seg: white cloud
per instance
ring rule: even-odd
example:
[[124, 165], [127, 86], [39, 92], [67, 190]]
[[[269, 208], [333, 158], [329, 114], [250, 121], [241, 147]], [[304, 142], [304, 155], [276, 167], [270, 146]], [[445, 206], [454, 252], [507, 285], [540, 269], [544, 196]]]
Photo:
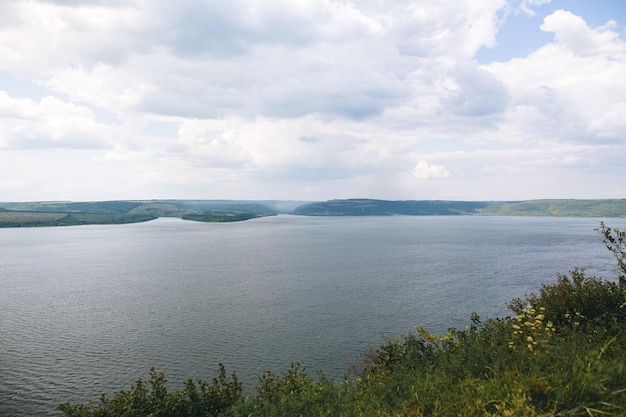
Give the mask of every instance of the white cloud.
[[551, 2], [551, 0], [521, 0], [518, 6], [517, 10], [526, 14], [533, 17], [536, 13], [533, 9], [537, 7]]
[[589, 126], [590, 132], [599, 136], [600, 137], [604, 137], [622, 139], [626, 131], [626, 99], [625, 101], [613, 103], [608, 110], [597, 118], [590, 120]]
[[[260, 2], [252, 0], [239, 0], [228, 4], [187, 2], [173, 4], [165, 1], [128, 3], [123, 7], [57, 7], [52, 4], [8, 2], [15, 17], [2, 33], [4, 53], [0, 65], [16, 73], [28, 73], [55, 91], [69, 95], [72, 99], [90, 102], [114, 112], [137, 111], [168, 115], [218, 118], [233, 112], [283, 117], [297, 117], [312, 113], [335, 114], [357, 119], [382, 113], [410, 94], [403, 82], [417, 70], [420, 74], [429, 73], [427, 82], [471, 56], [481, 45], [493, 42], [497, 4], [423, 2], [418, 4], [399, 2], [390, 8], [371, 7], [362, 11], [352, 3], [329, 1], [290, 1]], [[418, 55], [422, 58], [435, 57], [433, 62], [412, 58], [416, 45], [424, 42]]]
[[496, 12], [505, 5], [505, 1], [480, 2], [445, 0], [447, 1], [427, 0], [419, 2], [399, 2], [400, 7], [394, 10], [393, 18], [394, 29], [397, 33], [397, 46], [403, 54], [419, 57], [427, 57], [438, 56], [445, 60], [463, 60], [470, 59], [481, 46], [489, 46], [494, 44], [497, 23]]
[[619, 34], [610, 30], [615, 25], [615, 21], [608, 22], [604, 27], [594, 29], [589, 27], [582, 17], [577, 16], [570, 12], [562, 10], [558, 10], [544, 19], [544, 24], [540, 27], [543, 31], [555, 33], [555, 39], [560, 46], [569, 50], [578, 55], [585, 56], [595, 56], [602, 55], [608, 58], [618, 58], [622, 59], [626, 58], [626, 42], [619, 39]]
[[456, 115], [469, 116], [485, 116], [500, 113], [506, 109], [508, 98], [508, 93], [506, 88], [501, 81], [496, 78], [492, 73], [480, 68], [476, 64], [462, 63], [453, 71], [453, 85], [450, 89], [450, 94], [444, 102], [447, 110]]
[[422, 159], [415, 165], [413, 169], [413, 173], [416, 179], [437, 179], [446, 178], [450, 176], [450, 172], [444, 167], [440, 165], [429, 163]]
[[626, 95], [626, 80], [621, 74], [626, 73], [626, 43], [608, 28], [591, 28], [579, 17], [568, 12], [558, 11], [545, 18], [542, 29], [555, 32], [555, 42], [544, 46], [525, 58], [502, 63], [492, 63], [487, 67], [506, 85], [511, 96], [511, 112], [507, 114], [508, 125], [516, 131], [515, 137], [525, 136], [525, 141], [583, 141], [609, 139], [616, 140], [626, 134], [622, 121], [626, 115], [622, 104]]
[[45, 148], [74, 148], [83, 149], [108, 147], [109, 143], [107, 137], [115, 129], [100, 124], [95, 121], [94, 114], [89, 108], [71, 103], [64, 102], [54, 97], [45, 97], [38, 102], [27, 99], [13, 99], [0, 90], [0, 148], [40, 149]]
[[2, 3], [2, 10], [6, 15], [0, 28], [0, 66], [13, 72], [27, 75], [34, 78], [46, 77], [60, 69], [76, 66], [91, 66], [101, 62], [112, 64], [122, 63], [132, 51], [141, 51], [150, 47], [150, 40], [141, 35], [149, 25], [149, 14], [132, 7], [119, 7], [111, 8], [95, 5], [91, 7], [68, 7], [34, 1], [19, 1], [9, 0]]
[[[41, 157], [47, 168], [60, 170], [40, 185], [20, 166], [1, 181], [2, 190], [16, 190], [16, 184], [29, 184], [33, 200], [60, 181], [69, 184], [57, 198], [74, 198], [101, 191], [104, 198], [180, 197], [320, 199], [355, 195], [390, 198], [535, 198], [539, 176], [549, 174], [555, 183], [542, 194], [575, 192], [557, 175], [576, 177], [582, 188], [576, 192], [598, 194], [597, 180], [609, 175], [607, 166], [614, 166], [626, 133], [626, 47], [614, 21], [600, 27], [590, 27], [583, 18], [562, 10], [545, 17], [541, 30], [554, 34], [554, 41], [519, 59], [479, 66], [473, 57], [481, 47], [493, 45], [503, 15], [515, 9], [533, 14], [545, 0], [475, 2], [471, 0], [364, 1], [322, 0], [237, 0], [230, 2], [153, 0], [79, 2], [70, 0], [27, 1], [7, 0], [0, 4], [0, 70], [44, 92], [35, 98], [0, 90], [0, 147], [26, 165]], [[46, 161], [38, 149], [55, 149], [59, 154]], [[109, 186], [101, 179], [104, 172], [112, 172]], [[620, 194], [620, 188], [615, 186], [602, 192]]]

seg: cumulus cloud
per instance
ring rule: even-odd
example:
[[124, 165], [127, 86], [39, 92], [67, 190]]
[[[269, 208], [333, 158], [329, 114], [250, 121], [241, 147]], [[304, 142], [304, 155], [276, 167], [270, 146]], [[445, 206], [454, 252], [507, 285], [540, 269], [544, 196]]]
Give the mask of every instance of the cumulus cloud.
[[45, 97], [38, 102], [27, 99], [13, 99], [0, 90], [0, 147], [20, 149], [71, 148], [84, 149], [108, 147], [107, 133], [112, 133], [113, 129], [95, 122], [94, 114], [89, 108], [71, 103], [67, 103], [53, 97]]
[[176, 52], [187, 54], [208, 54], [222, 57], [243, 54], [260, 45], [305, 46], [322, 41], [346, 40], [346, 38], [357, 37], [382, 31], [380, 25], [374, 20], [365, 16], [350, 3], [326, 1], [278, 1], [262, 3], [252, 0], [235, 0], [227, 3], [209, 2], [200, 3], [188, 0], [174, 4], [169, 2], [160, 2], [161, 15], [168, 18], [162, 22], [167, 32], [166, 41]]
[[450, 176], [450, 172], [444, 167], [440, 165], [430, 163], [422, 159], [418, 161], [418, 162], [413, 169], [413, 173], [416, 179], [439, 179], [446, 178]]
[[24, 2], [11, 0], [2, 3], [3, 24], [0, 28], [0, 66], [12, 72], [37, 79], [41, 77], [47, 78], [56, 71], [71, 67], [90, 67], [99, 63], [120, 64], [132, 54], [145, 51], [150, 48], [150, 38], [142, 36], [150, 26], [145, 13], [133, 6], [104, 7], [95, 3], [89, 7], [65, 7], [54, 4], [32, 1]]
[[460, 2], [452, 0], [438, 1], [432, 0], [417, 2], [398, 2], [399, 6], [394, 11], [394, 29], [397, 33], [396, 44], [402, 54], [423, 58], [436, 56], [451, 59], [470, 59], [480, 47], [494, 45], [497, 22], [497, 11], [504, 6], [506, 2], [501, 0], [492, 2]]
[[[371, 7], [361, 10], [351, 3], [324, 1], [281, 1], [266, 3], [250, 0], [240, 0], [227, 4], [187, 2], [128, 2], [124, 6], [58, 7], [52, 3], [8, 2], [14, 17], [0, 32], [8, 42], [1, 45], [3, 52], [0, 65], [16, 73], [29, 73], [54, 91], [70, 95], [73, 99], [92, 102], [112, 111], [140, 111], [166, 115], [212, 118], [234, 113], [262, 114], [277, 117], [297, 117], [315, 113], [337, 115], [357, 119], [380, 114], [407, 99], [411, 93], [404, 82], [415, 70], [440, 71], [453, 64], [456, 57], [467, 58], [482, 45], [493, 41], [495, 4], [490, 6], [453, 2], [460, 10], [449, 14], [451, 6], [430, 0], [418, 5], [398, 1], [391, 9]], [[451, 56], [451, 62], [410, 62], [403, 56], [415, 54], [416, 46], [421, 57]]]
[[[134, 179], [132, 183], [110, 185], [107, 198], [116, 198], [115, 190], [147, 191], [127, 198], [166, 197], [268, 198], [274, 196], [308, 199], [362, 195], [385, 198], [442, 198], [496, 198], [501, 192], [512, 198], [531, 197], [536, 188], [524, 185], [535, 175], [583, 167], [596, 175], [601, 165], [617, 163], [610, 157], [622, 150], [626, 129], [626, 46], [616, 21], [592, 28], [581, 16], [562, 10], [546, 15], [540, 29], [555, 38], [527, 56], [478, 66], [474, 56], [480, 48], [494, 45], [508, 12], [539, 13], [546, 0], [505, 1], [440, 0], [398, 1], [289, 0], [179, 1], [141, 1], [5, 0], [0, 6], [0, 70], [21, 82], [0, 92], [0, 147], [22, 157], [39, 149], [58, 149], [63, 154], [46, 165], [94, 179], [109, 170]], [[30, 184], [26, 172], [17, 170], [0, 187], [15, 190], [16, 184]], [[79, 196], [96, 188], [77, 183], [66, 191]], [[68, 182], [80, 176], [59, 173], [55, 180]], [[29, 84], [38, 95], [20, 94], [18, 89]], [[79, 154], [90, 158], [91, 164], [71, 163]], [[490, 186], [472, 188], [471, 183]], [[479, 197], [487, 189], [492, 195]]]
[[626, 58], [626, 42], [620, 40], [618, 33], [610, 29], [616, 25], [616, 21], [610, 21], [602, 27], [598, 28], [592, 28], [588, 26], [584, 19], [568, 11], [559, 10], [545, 18], [541, 28], [543, 31], [555, 33], [555, 39], [560, 46], [569, 50], [578, 55], [585, 56], [594, 56], [601, 55], [609, 57], [622, 59]]
[[453, 85], [451, 88], [450, 94], [445, 101], [446, 107], [452, 114], [467, 116], [485, 116], [503, 112], [506, 108], [508, 100], [508, 93], [505, 85], [491, 73], [481, 68], [474, 64], [463, 63], [456, 68], [453, 73]]
[[401, 87], [401, 83], [393, 76], [387, 77], [377, 74], [369, 74], [365, 71], [356, 70], [337, 74], [331, 71], [326, 71], [320, 74], [310, 75], [305, 79], [298, 76], [289, 77], [262, 88], [259, 97], [258, 112], [269, 116], [286, 117], [299, 117], [314, 113], [323, 114], [339, 115], [354, 119], [361, 119], [382, 113], [386, 107], [391, 106], [407, 94]]
[[230, 130], [226, 127], [210, 120], [204, 121], [196, 120], [183, 122], [178, 134], [178, 143], [184, 146], [178, 150], [186, 152], [186, 158], [193, 161], [193, 164], [197, 166], [206, 166], [219, 167], [223, 166], [242, 167], [250, 157], [247, 151], [243, 146], [236, 131]]
[[491, 64], [487, 67], [506, 85], [511, 96], [511, 110], [506, 117], [510, 120], [509, 126], [519, 131], [530, 131], [536, 135], [526, 135], [526, 141], [582, 141], [611, 139], [615, 140], [626, 133], [618, 119], [624, 119], [622, 104], [626, 95], [626, 80], [622, 75], [626, 70], [626, 44], [608, 25], [600, 28], [591, 28], [579, 17], [569, 12], [557, 11], [544, 19], [542, 30], [555, 32], [554, 42], [541, 47], [526, 58]]

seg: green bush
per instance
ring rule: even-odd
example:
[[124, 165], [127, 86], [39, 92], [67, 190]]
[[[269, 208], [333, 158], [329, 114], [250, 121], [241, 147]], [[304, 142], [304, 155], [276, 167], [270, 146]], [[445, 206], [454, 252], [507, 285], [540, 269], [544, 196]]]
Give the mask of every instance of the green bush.
[[614, 270], [618, 277], [620, 289], [626, 292], [626, 231], [623, 231], [616, 228], [612, 228], [605, 225], [603, 221], [600, 224], [600, 228], [596, 229], [603, 237], [603, 242], [609, 251], [613, 253], [617, 261], [617, 268]]
[[557, 283], [549, 285], [543, 284], [538, 295], [532, 294], [523, 299], [515, 299], [509, 304], [510, 309], [519, 315], [524, 314], [525, 306], [531, 306], [536, 309], [545, 309], [545, 320], [552, 322], [556, 329], [568, 329], [582, 325], [609, 328], [613, 328], [618, 320], [623, 319], [624, 309], [620, 308], [624, 301], [624, 294], [616, 283], [593, 277], [585, 276], [584, 271], [579, 269], [573, 269], [568, 276], [559, 274]]
[[184, 380], [184, 389], [180, 391], [168, 392], [166, 385], [167, 381], [163, 373], [157, 373], [153, 367], [150, 371], [150, 377], [146, 380], [140, 379], [131, 387], [130, 391], [119, 391], [111, 399], [102, 394], [98, 406], [91, 402], [86, 405], [65, 403], [59, 406], [58, 410], [68, 417], [143, 417], [147, 416], [156, 417], [196, 417], [217, 416], [229, 409], [237, 402], [242, 399], [242, 386], [234, 373], [230, 379], [226, 375], [224, 365], [219, 363], [218, 377], [213, 378], [211, 385], [204, 381], [198, 381], [198, 386], [190, 379]]
[[611, 228], [602, 223], [600, 228], [596, 230], [602, 235], [605, 246], [615, 255], [618, 265], [615, 271], [618, 279], [617, 283], [594, 277], [587, 277], [582, 269], [573, 269], [568, 275], [558, 275], [557, 283], [548, 285], [542, 284], [539, 295], [531, 294], [522, 299], [514, 299], [508, 307], [518, 315], [523, 315], [525, 310], [529, 306], [536, 309], [543, 308], [546, 320], [552, 323], [557, 329], [567, 330], [581, 326], [585, 326], [589, 330], [615, 332], [617, 324], [623, 322], [626, 311], [623, 307], [626, 300], [626, 239], [626, 232]]

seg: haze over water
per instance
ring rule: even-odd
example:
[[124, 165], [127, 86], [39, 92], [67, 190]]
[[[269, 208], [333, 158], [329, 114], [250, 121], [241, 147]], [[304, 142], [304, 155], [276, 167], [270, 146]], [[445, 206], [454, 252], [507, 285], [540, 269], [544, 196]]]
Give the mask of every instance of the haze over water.
[[[318, 370], [335, 379], [342, 379], [348, 362], [367, 347], [420, 324], [437, 333], [468, 324], [472, 311], [484, 318], [508, 315], [507, 302], [535, 290], [576, 266], [586, 268], [588, 274], [612, 278], [613, 259], [594, 230], [600, 219], [505, 217], [370, 217], [320, 218], [278, 216], [237, 223], [207, 224], [168, 219], [129, 225], [18, 229], [0, 229], [0, 416], [59, 415], [54, 409], [58, 403], [95, 401], [100, 394], [128, 389], [137, 378], [146, 376], [151, 365], [165, 373], [173, 390], [184, 377], [211, 379], [219, 362], [225, 363], [227, 372], [235, 371], [250, 392], [264, 370], [285, 371], [291, 361], [303, 363], [312, 374]], [[606, 225], [626, 228], [626, 219], [608, 219]]]

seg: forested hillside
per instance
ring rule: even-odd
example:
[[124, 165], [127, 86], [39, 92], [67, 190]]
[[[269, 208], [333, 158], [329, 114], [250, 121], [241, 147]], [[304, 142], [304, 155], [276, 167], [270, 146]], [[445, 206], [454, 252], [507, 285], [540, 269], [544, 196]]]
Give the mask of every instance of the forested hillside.
[[145, 201], [115, 201], [93, 202], [36, 202], [0, 203], [0, 227], [68, 226], [66, 225], [134, 223], [153, 220], [159, 217], [177, 217], [189, 220], [211, 222], [224, 222], [245, 220], [276, 214], [280, 211], [274, 207], [276, 202], [270, 201], [259, 202], [249, 201], [209, 200], [149, 200]]
[[608, 200], [536, 200], [507, 202], [503, 201], [459, 201], [427, 200], [417, 201], [413, 200], [395, 201], [364, 199], [347, 199], [312, 203], [303, 205], [294, 210], [292, 214], [315, 216], [352, 216], [375, 215], [495, 215], [518, 216], [566, 216], [589, 217], [626, 217], [626, 199]]
[[396, 201], [365, 199], [347, 199], [322, 202], [222, 200], [165, 200], [78, 202], [16, 202], [0, 203], [0, 227], [62, 226], [88, 224], [112, 224], [141, 222], [163, 217], [176, 217], [188, 220], [208, 222], [222, 222], [239, 221], [279, 214], [288, 214], [310, 216], [380, 216], [403, 215], [482, 215], [505, 216], [567, 216], [590, 217], [626, 217], [626, 199], [612, 200], [540, 200], [509, 202], [454, 201], [432, 200], [414, 200]]

